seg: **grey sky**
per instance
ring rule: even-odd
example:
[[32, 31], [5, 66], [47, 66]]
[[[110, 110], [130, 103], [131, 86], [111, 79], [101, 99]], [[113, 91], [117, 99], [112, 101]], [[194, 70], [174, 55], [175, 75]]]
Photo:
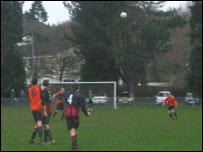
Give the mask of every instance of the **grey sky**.
[[[47, 12], [49, 17], [47, 23], [51, 24], [50, 25], [54, 24], [58, 24], [71, 19], [70, 18], [68, 11], [64, 6], [62, 1], [43, 1], [43, 4]], [[188, 1], [167, 1], [164, 6], [163, 9], [166, 10], [171, 7], [172, 8], [177, 8], [181, 6], [184, 7], [187, 2]], [[23, 8], [23, 12], [30, 9], [33, 2], [34, 1], [26, 1], [24, 4]]]

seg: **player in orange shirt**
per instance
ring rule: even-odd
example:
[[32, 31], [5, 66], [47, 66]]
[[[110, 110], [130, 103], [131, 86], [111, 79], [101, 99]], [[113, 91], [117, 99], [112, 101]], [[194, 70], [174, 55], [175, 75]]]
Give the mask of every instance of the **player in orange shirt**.
[[[64, 110], [64, 102], [62, 98], [60, 97], [58, 97], [57, 102], [56, 108], [52, 118], [53, 119], [59, 110]], [[64, 88], [61, 88], [61, 90], [57, 92], [53, 95], [53, 98], [58, 96], [62, 93], [64, 92]], [[61, 119], [62, 121], [64, 117], [64, 113], [62, 113]]]
[[35, 143], [34, 142], [34, 139], [38, 131], [39, 135], [39, 143], [42, 144], [42, 105], [41, 92], [42, 92], [40, 87], [37, 84], [38, 81], [37, 78], [33, 78], [32, 83], [33, 84], [28, 90], [28, 95], [30, 102], [30, 108], [34, 118], [35, 122], [34, 130], [33, 130], [31, 138], [29, 142], [31, 144]]
[[168, 113], [171, 118], [174, 119], [173, 115], [172, 115], [173, 113], [176, 118], [177, 120], [177, 115], [175, 111], [175, 106], [177, 109], [178, 105], [178, 104], [174, 97], [175, 96], [170, 95], [172, 94], [170, 93], [167, 98], [163, 101], [163, 106], [165, 106], [165, 103], [168, 102]]

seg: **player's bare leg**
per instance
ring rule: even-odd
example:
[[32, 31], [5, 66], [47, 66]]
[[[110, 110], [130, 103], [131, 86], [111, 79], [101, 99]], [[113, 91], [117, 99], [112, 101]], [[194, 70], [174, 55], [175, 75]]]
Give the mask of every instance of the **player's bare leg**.
[[52, 120], [54, 118], [58, 111], [56, 108], [55, 111], [52, 117]]
[[177, 119], [177, 115], [175, 111], [176, 110], [172, 110], [172, 112], [176, 119]]
[[174, 119], [171, 111], [168, 111], [169, 116], [173, 119]]
[[38, 130], [37, 125], [36, 123], [32, 133], [31, 138], [29, 142], [29, 144], [34, 144], [34, 139], [36, 135]]
[[38, 121], [37, 123], [39, 136], [39, 144], [42, 144], [42, 121]]
[[61, 120], [63, 120], [64, 116], [64, 111], [61, 116]]
[[71, 138], [72, 142], [72, 150], [75, 151], [80, 151], [79, 146], [78, 148], [77, 137], [77, 133], [75, 128], [72, 128], [70, 131]]
[[42, 144], [42, 121], [37, 121], [37, 123], [36, 123], [32, 133], [31, 140], [30, 138], [29, 144], [33, 144], [34, 143], [34, 139], [38, 131], [39, 135], [39, 144]]
[[49, 137], [50, 143], [49, 144], [54, 144], [55, 142], [52, 135], [50, 128], [48, 124], [46, 124], [45, 127], [45, 132], [44, 136], [45, 134], [45, 139], [44, 144], [48, 144], [47, 141], [48, 136]]

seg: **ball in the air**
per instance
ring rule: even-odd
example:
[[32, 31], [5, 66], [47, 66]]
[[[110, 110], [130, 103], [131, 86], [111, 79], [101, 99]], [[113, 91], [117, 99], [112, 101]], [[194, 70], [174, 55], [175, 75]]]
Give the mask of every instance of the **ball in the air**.
[[120, 15], [121, 18], [126, 18], [127, 17], [127, 13], [126, 12], [122, 12]]

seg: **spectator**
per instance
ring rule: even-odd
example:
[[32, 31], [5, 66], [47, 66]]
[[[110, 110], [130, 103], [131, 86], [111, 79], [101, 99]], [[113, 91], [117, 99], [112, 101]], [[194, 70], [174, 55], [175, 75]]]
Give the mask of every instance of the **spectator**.
[[26, 92], [25, 94], [24, 90], [21, 90], [19, 97], [22, 98], [26, 98]]
[[10, 98], [16, 98], [16, 93], [14, 89], [12, 89], [10, 93]]

